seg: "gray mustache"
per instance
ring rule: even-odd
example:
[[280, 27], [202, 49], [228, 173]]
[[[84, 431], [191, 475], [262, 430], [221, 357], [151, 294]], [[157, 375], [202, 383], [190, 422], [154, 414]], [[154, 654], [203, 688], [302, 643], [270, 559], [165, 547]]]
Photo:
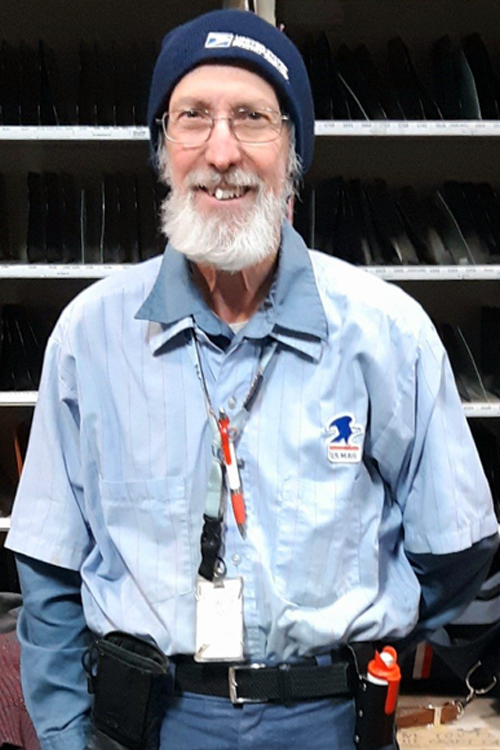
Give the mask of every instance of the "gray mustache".
[[250, 174], [238, 168], [234, 168], [223, 173], [213, 170], [199, 170], [189, 175], [187, 181], [189, 187], [202, 187], [212, 189], [219, 187], [249, 187], [260, 188], [262, 184], [261, 180], [253, 174]]

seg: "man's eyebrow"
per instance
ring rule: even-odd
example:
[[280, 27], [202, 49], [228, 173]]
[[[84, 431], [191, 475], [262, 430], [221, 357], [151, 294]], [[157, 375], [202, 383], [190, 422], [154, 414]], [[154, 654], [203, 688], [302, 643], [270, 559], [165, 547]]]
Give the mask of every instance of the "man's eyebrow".
[[[258, 98], [250, 101], [246, 98], [244, 99], [239, 99], [231, 104], [230, 109], [233, 111], [240, 109], [269, 109], [275, 111], [281, 110], [278, 104], [274, 104], [264, 99]], [[211, 110], [213, 108], [208, 101], [199, 97], [185, 96], [175, 102], [174, 109], [190, 108]]]
[[254, 109], [279, 111], [279, 105], [273, 103], [263, 99], [259, 99], [250, 101], [246, 99], [237, 102], [232, 106], [233, 110], [240, 109], [247, 109], [252, 110]]
[[175, 102], [175, 109], [182, 108], [193, 108], [208, 109], [209, 107], [206, 101], [202, 99], [190, 96], [188, 97], [183, 97]]

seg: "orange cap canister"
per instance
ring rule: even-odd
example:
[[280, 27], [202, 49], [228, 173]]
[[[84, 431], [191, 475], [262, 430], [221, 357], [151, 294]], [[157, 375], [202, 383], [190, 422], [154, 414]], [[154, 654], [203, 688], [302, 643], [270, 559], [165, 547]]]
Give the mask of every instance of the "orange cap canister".
[[389, 715], [395, 712], [399, 691], [399, 687], [401, 679], [401, 672], [397, 660], [397, 652], [392, 646], [385, 646], [381, 652], [375, 651], [374, 658], [368, 663], [368, 679], [379, 684], [388, 684], [387, 695], [385, 705], [385, 713]]

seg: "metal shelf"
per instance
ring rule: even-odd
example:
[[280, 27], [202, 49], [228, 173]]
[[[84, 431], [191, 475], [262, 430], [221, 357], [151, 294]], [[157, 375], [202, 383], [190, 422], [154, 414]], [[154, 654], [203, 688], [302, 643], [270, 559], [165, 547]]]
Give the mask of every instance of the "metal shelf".
[[51, 279], [66, 278], [102, 278], [128, 267], [133, 264], [37, 264], [11, 263], [3, 264], [0, 264], [0, 279], [36, 279], [47, 278]]
[[500, 417], [500, 400], [493, 402], [475, 402], [463, 403], [464, 412], [466, 417], [473, 418], [483, 417], [492, 418], [496, 418]]
[[453, 280], [500, 280], [500, 265], [495, 265], [490, 265], [439, 266], [426, 266], [422, 265], [408, 266], [371, 266], [361, 267], [366, 271], [386, 280], [446, 281]]
[[[500, 121], [489, 120], [481, 121], [470, 120], [458, 121], [403, 121], [385, 120], [351, 121], [318, 120], [315, 124], [315, 134], [320, 137], [364, 137], [447, 137], [500, 137]], [[150, 136], [146, 126], [0, 126], [0, 140], [32, 141], [148, 141]]]
[[[0, 407], [27, 406], [32, 406], [36, 405], [38, 395], [37, 391], [0, 391]], [[464, 412], [467, 417], [489, 417], [496, 418], [500, 417], [500, 400], [488, 402], [472, 402], [463, 404]]]
[[[500, 280], [500, 265], [432, 266], [361, 266], [362, 269], [385, 280], [447, 281], [452, 280]], [[77, 278], [101, 278], [129, 267], [133, 264], [50, 264], [0, 263], [0, 279]]]
[[148, 141], [149, 133], [147, 127], [134, 127], [80, 126], [0, 126], [0, 140], [17, 141]]
[[477, 121], [473, 120], [457, 121], [394, 121], [390, 120], [364, 121], [338, 121], [320, 120], [315, 122], [315, 135], [322, 137], [340, 136], [357, 137], [414, 137], [500, 137], [500, 121]]
[[11, 518], [9, 517], [1, 517], [0, 520], [0, 533], [4, 533], [10, 530]]
[[18, 406], [33, 406], [37, 403], [38, 391], [0, 391], [0, 407], [5, 406], [5, 407]]

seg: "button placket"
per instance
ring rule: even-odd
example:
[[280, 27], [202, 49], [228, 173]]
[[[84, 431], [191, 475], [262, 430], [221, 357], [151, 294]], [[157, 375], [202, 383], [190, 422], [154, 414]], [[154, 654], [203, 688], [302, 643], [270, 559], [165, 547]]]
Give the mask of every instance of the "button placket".
[[246, 393], [253, 376], [253, 369], [255, 366], [255, 362], [248, 362], [242, 352], [243, 346], [241, 343], [238, 347], [225, 353], [223, 361], [218, 374], [217, 383], [217, 403], [221, 405], [232, 415], [240, 410], [241, 404], [241, 400], [239, 396], [241, 392]]

